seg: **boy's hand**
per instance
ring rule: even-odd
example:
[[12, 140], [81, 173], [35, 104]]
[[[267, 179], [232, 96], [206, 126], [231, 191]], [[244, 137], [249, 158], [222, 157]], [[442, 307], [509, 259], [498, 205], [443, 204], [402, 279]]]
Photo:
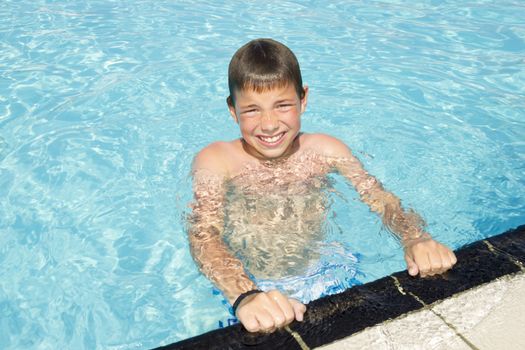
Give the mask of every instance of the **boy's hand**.
[[277, 290], [273, 290], [268, 292], [263, 292], [251, 295], [242, 300], [237, 309], [236, 316], [246, 329], [250, 332], [265, 332], [269, 333], [274, 331], [289, 324], [294, 320], [301, 321], [306, 310], [306, 306], [295, 299], [289, 298], [284, 295]]
[[416, 242], [405, 247], [405, 258], [408, 271], [411, 276], [415, 276], [419, 273], [421, 277], [431, 276], [442, 273], [450, 269], [457, 261], [454, 252], [442, 244], [430, 238]]

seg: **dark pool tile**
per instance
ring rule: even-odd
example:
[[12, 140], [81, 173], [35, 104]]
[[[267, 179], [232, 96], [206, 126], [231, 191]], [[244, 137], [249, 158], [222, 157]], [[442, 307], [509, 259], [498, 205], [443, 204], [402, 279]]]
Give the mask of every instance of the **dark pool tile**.
[[507, 253], [512, 257], [525, 264], [525, 224], [515, 229], [507, 231], [507, 232], [487, 239], [493, 246]]
[[419, 303], [410, 296], [400, 294], [391, 277], [385, 277], [370, 283], [352, 288], [340, 294], [330, 296], [311, 302], [308, 306], [308, 310], [304, 322], [294, 322], [290, 328], [299, 333], [307, 345], [311, 347], [320, 346], [353, 334], [365, 328], [422, 307]]
[[270, 334], [248, 333], [240, 324], [231, 326], [216, 330], [166, 346], [157, 348], [154, 350], [199, 350], [246, 349], [269, 350], [280, 349], [301, 350], [301, 348], [291, 334], [284, 330], [279, 330]]
[[455, 294], [479, 285], [493, 280], [504, 275], [516, 272], [521, 269], [502, 254], [495, 254], [488, 249], [487, 245], [480, 241], [468, 245], [455, 252], [458, 260], [458, 262], [453, 269], [443, 275], [424, 278], [415, 278], [408, 275], [406, 271], [395, 273], [394, 276], [397, 277], [405, 291], [411, 292], [417, 296], [427, 304], [449, 297]]

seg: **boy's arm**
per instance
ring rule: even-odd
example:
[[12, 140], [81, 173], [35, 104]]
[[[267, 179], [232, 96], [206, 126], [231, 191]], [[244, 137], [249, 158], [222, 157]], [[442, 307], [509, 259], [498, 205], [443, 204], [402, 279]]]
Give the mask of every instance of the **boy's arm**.
[[405, 257], [409, 274], [414, 275], [419, 274], [423, 277], [444, 272], [452, 267], [456, 262], [456, 257], [450, 249], [431, 238], [424, 228], [425, 224], [423, 219], [413, 210], [404, 210], [398, 197], [385, 189], [377, 179], [366, 172], [361, 163], [351, 152], [346, 145], [338, 140], [329, 136], [321, 135], [328, 139], [323, 142], [327, 154], [331, 159], [335, 168], [352, 183], [359, 194], [362, 201], [381, 217], [383, 223], [389, 231], [393, 233], [399, 238], [405, 249]]
[[[224, 294], [231, 305], [243, 293], [257, 289], [256, 285], [248, 276], [241, 261], [232, 254], [223, 240], [222, 236], [224, 228], [224, 216], [225, 180], [228, 174], [223, 168], [220, 159], [214, 151], [207, 148], [198, 154], [193, 163], [193, 180], [194, 200], [188, 222], [188, 230], [191, 253], [203, 274], [213, 282]], [[248, 331], [272, 331], [279, 327], [287, 325], [295, 319], [301, 321], [306, 310], [305, 306], [298, 301], [288, 298], [276, 290], [249, 295], [238, 304], [236, 315]]]
[[226, 173], [219, 164], [214, 164], [215, 160], [211, 151], [205, 149], [198, 154], [194, 161], [192, 169], [194, 201], [192, 205], [192, 211], [188, 221], [188, 230], [191, 253], [203, 274], [213, 282], [224, 294], [228, 301], [232, 304], [239, 295], [250, 290], [256, 289], [256, 285], [246, 274], [242, 262], [231, 253], [222, 238], [224, 228], [223, 215]]

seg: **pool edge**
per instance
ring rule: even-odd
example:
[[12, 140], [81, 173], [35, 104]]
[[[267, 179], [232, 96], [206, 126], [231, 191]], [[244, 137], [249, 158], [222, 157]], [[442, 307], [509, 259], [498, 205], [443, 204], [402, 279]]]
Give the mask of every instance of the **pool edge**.
[[256, 349], [310, 349], [328, 344], [352, 335], [372, 326], [413, 311], [425, 308], [434, 303], [475, 287], [492, 281], [500, 277], [525, 270], [525, 224], [504, 233], [468, 244], [455, 251], [459, 261], [452, 270], [443, 275], [423, 279], [410, 277], [406, 271], [401, 271], [368, 283], [350, 288], [342, 293], [321, 298], [308, 304], [308, 311], [303, 322], [295, 322], [285, 329], [269, 334], [255, 334], [246, 332], [241, 325], [235, 325], [215, 330], [168, 345], [156, 348], [156, 350], [189, 349], [241, 349], [245, 348]]

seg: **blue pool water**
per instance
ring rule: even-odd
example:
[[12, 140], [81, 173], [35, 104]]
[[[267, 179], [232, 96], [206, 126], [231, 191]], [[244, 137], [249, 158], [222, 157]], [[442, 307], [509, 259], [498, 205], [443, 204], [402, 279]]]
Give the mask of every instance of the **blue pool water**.
[[[0, 5], [0, 349], [145, 349], [181, 340], [215, 328], [228, 318], [228, 310], [207, 279], [200, 275], [189, 254], [183, 220], [191, 194], [189, 171], [193, 154], [211, 141], [237, 138], [239, 134], [226, 109], [228, 59], [240, 45], [256, 37], [272, 37], [287, 44], [299, 57], [305, 81], [310, 87], [310, 99], [303, 126], [305, 132], [327, 132], [345, 141], [374, 175], [408, 207], [415, 208], [427, 221], [430, 234], [454, 248], [525, 223], [525, 6], [522, 1], [391, 1], [333, 1], [234, 1], [221, 4], [217, 1], [21, 1], [1, 1]], [[327, 241], [335, 251], [359, 253], [359, 261], [347, 260], [362, 283], [404, 268], [401, 248], [346, 185], [336, 177]]]

